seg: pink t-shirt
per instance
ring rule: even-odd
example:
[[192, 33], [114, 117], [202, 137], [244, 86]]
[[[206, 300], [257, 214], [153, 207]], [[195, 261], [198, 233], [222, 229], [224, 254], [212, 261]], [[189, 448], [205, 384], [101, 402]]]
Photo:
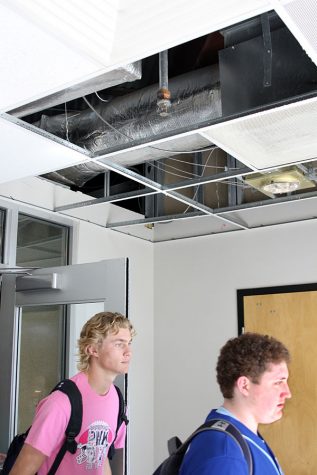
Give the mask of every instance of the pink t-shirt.
[[[108, 450], [115, 436], [119, 406], [118, 395], [113, 384], [106, 395], [99, 395], [93, 391], [88, 382], [87, 376], [83, 373], [79, 373], [72, 378], [81, 391], [83, 403], [83, 413], [82, 426], [80, 432], [76, 438], [78, 451], [74, 454], [66, 453], [56, 473], [60, 475], [80, 474], [103, 475], [103, 464], [107, 456]], [[71, 408], [68, 397], [60, 391], [55, 391], [37, 405], [36, 414], [26, 441], [30, 445], [45, 454], [47, 458], [39, 470], [37, 475], [46, 475], [52, 464], [65, 438], [65, 431], [69, 420]], [[115, 444], [115, 448], [124, 448], [126, 429], [124, 422], [120, 427]]]

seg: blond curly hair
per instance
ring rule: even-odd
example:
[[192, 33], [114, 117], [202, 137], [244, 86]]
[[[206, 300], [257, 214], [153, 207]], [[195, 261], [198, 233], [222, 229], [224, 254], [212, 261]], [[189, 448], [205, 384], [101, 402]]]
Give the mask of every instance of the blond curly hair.
[[89, 368], [90, 362], [90, 356], [88, 352], [88, 347], [93, 344], [100, 345], [104, 339], [110, 334], [117, 334], [122, 327], [130, 330], [131, 338], [136, 335], [134, 329], [129, 319], [117, 312], [111, 312], [99, 312], [89, 319], [84, 325], [82, 329], [77, 343], [78, 347], [78, 354], [79, 360], [77, 365], [78, 370], [86, 372]]

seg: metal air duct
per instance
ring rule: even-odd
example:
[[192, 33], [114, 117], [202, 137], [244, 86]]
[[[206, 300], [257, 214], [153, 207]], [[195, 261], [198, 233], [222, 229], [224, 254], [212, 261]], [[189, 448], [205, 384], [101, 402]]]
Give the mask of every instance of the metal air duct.
[[[195, 128], [207, 121], [221, 116], [221, 101], [218, 66], [208, 67], [175, 77], [169, 81], [169, 89], [171, 93], [171, 105], [168, 116], [163, 117], [157, 114], [157, 84], [114, 99], [110, 102], [103, 102], [93, 107], [95, 111], [90, 109], [67, 116], [63, 114], [51, 117], [44, 115], [35, 125], [55, 135], [65, 138], [66, 134], [70, 141], [93, 152], [96, 156], [118, 150], [127, 149], [138, 144], [145, 143]], [[104, 172], [104, 168], [100, 167], [100, 171], [95, 163], [91, 169], [89, 163], [82, 166], [77, 166], [57, 172], [62, 176], [67, 176], [67, 181], [80, 186], [100, 172]], [[144, 162], [144, 156], [138, 160], [134, 155], [134, 164]], [[57, 173], [45, 176], [58, 181]], [[158, 153], [155, 158], [166, 157], [166, 153]], [[187, 151], [191, 150], [190, 141], [187, 140]]]

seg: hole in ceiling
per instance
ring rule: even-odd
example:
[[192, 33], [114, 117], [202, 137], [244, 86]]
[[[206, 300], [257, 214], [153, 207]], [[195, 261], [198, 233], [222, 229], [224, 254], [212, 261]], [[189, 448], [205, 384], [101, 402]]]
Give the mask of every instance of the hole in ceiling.
[[[171, 97], [171, 105], [166, 116], [159, 115], [157, 109], [161, 57], [157, 54], [89, 83], [85, 83], [11, 111], [11, 114], [47, 132], [87, 150], [101, 162], [89, 163], [43, 175], [48, 179], [94, 197], [118, 195], [144, 189], [144, 185], [111, 171], [105, 175], [105, 166], [101, 164], [103, 157], [161, 185], [170, 185], [193, 179], [193, 185], [177, 190], [182, 195], [212, 208], [223, 208], [237, 204], [275, 198], [277, 188], [265, 189], [257, 184], [263, 176], [274, 184], [273, 177], [258, 173], [253, 176], [223, 179], [215, 183], [196, 183], [201, 178], [244, 168], [244, 161], [236, 159], [214, 144], [211, 138], [199, 133], [200, 129], [284, 104], [316, 96], [317, 69], [292, 34], [274, 12], [262, 15], [169, 49], [168, 54], [168, 87]], [[148, 216], [156, 216], [191, 212], [195, 209], [189, 205], [161, 195], [121, 200], [119, 205]], [[293, 191], [284, 187], [282, 195], [288, 192], [298, 193], [314, 188], [316, 180], [315, 162], [301, 166], [299, 173], [307, 180], [306, 187], [299, 186]], [[151, 144], [161, 138], [160, 144]]]

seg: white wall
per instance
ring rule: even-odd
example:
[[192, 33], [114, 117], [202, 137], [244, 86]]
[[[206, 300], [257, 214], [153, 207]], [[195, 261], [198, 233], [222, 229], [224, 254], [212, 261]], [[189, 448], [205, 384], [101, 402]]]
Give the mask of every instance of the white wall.
[[317, 282], [317, 248], [316, 243], [317, 221], [307, 221], [300, 223], [288, 224], [273, 227], [156, 244], [154, 253], [155, 309], [155, 354], [154, 365], [155, 381], [154, 385], [155, 405], [155, 459], [157, 464], [167, 455], [166, 440], [176, 434], [184, 438], [202, 422], [211, 408], [220, 404], [221, 398], [215, 379], [215, 367], [219, 349], [228, 338], [237, 335], [237, 289]]

